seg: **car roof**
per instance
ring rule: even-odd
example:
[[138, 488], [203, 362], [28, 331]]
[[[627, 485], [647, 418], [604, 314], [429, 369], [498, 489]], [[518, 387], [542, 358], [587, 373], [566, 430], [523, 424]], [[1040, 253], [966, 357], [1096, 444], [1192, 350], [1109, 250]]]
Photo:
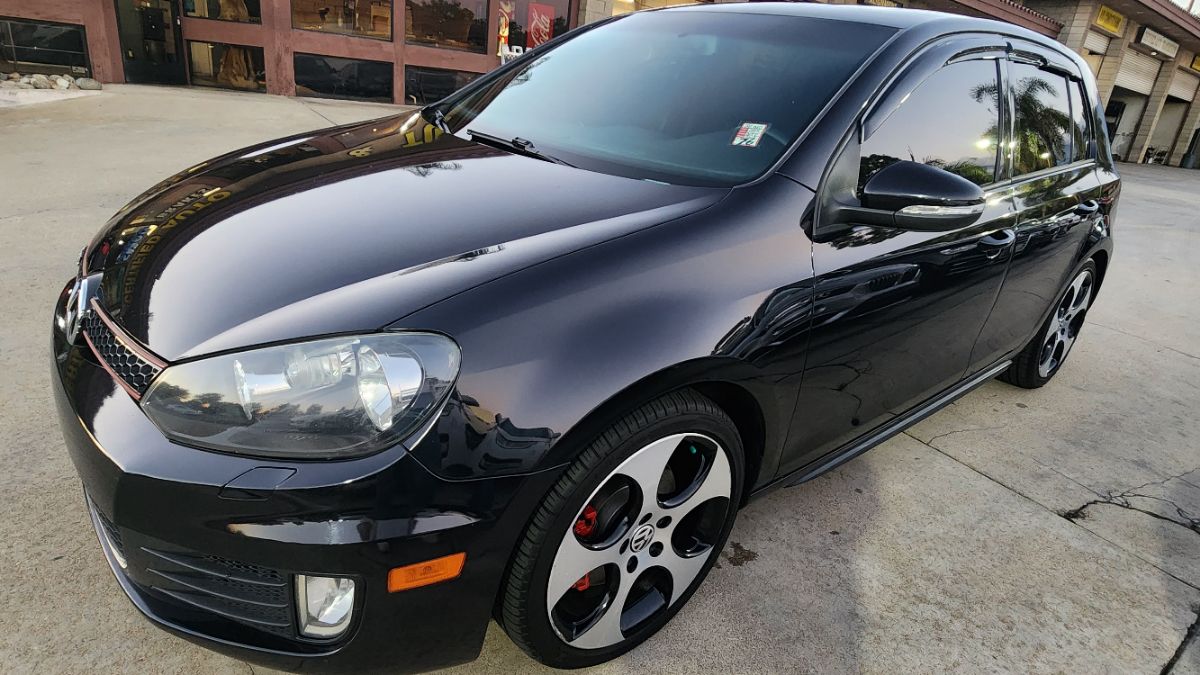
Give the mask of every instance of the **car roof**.
[[804, 17], [857, 22], [891, 27], [904, 31], [915, 28], [920, 32], [949, 34], [975, 31], [1013, 36], [1030, 41], [1063, 54], [1071, 54], [1064, 45], [1023, 27], [1007, 22], [928, 10], [860, 5], [827, 4], [812, 2], [731, 2], [727, 3], [683, 5], [663, 8], [649, 11], [678, 12], [715, 12]]
[[889, 26], [903, 29], [939, 18], [955, 16], [939, 12], [860, 5], [844, 5], [802, 2], [739, 2], [734, 3], [696, 4], [666, 7], [656, 11], [679, 12], [709, 11], [751, 14], [760, 14], [834, 19]]

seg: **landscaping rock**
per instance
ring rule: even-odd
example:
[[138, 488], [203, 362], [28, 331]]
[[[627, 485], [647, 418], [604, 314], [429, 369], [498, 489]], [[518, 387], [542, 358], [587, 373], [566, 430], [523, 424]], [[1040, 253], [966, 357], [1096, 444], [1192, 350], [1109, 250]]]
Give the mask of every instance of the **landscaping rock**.
[[49, 89], [53, 88], [53, 85], [49, 79], [49, 78], [41, 74], [36, 74], [31, 76], [30, 83], [37, 89]]
[[60, 90], [65, 90], [71, 88], [71, 82], [63, 78], [59, 77], [54, 79], [53, 82], [54, 88]]
[[11, 80], [4, 79], [0, 81], [0, 89], [16, 89], [20, 87], [19, 83]]
[[22, 76], [19, 72], [12, 72], [7, 74], [7, 78], [10, 80], [20, 80]]
[[98, 90], [102, 89], [102, 84], [97, 80], [90, 78], [78, 78], [75, 83], [80, 89], [87, 90]]

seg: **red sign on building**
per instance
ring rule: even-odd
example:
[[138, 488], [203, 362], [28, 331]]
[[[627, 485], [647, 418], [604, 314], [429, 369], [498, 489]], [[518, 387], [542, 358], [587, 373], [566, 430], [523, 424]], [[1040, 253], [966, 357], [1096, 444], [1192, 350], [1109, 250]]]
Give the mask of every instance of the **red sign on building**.
[[533, 48], [550, 40], [553, 34], [555, 8], [549, 5], [533, 3], [531, 2], [528, 7], [528, 21], [526, 47]]

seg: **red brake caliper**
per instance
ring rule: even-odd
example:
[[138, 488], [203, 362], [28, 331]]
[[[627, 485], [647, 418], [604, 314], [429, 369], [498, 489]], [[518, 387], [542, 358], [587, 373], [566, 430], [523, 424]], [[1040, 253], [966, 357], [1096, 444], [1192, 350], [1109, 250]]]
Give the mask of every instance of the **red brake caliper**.
[[[576, 535], [582, 538], [588, 538], [595, 530], [597, 523], [598, 512], [593, 506], [589, 505], [584, 508], [580, 517], [576, 522], [573, 529]], [[586, 591], [590, 586], [590, 572], [579, 579], [572, 587], [577, 591]]]
[[590, 536], [594, 532], [597, 522], [598, 512], [593, 506], [589, 505], [584, 508], [580, 517], [576, 522], [574, 526], [574, 531], [577, 536], [585, 538]]

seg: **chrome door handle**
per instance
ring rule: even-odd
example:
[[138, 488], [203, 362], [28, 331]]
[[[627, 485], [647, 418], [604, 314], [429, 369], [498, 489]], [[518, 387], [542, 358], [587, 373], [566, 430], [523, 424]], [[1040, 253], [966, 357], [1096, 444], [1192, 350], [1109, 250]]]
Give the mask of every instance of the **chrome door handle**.
[[1078, 205], [1075, 209], [1076, 214], [1085, 216], [1096, 213], [1100, 208], [1099, 202], [1095, 200], [1088, 200]]

